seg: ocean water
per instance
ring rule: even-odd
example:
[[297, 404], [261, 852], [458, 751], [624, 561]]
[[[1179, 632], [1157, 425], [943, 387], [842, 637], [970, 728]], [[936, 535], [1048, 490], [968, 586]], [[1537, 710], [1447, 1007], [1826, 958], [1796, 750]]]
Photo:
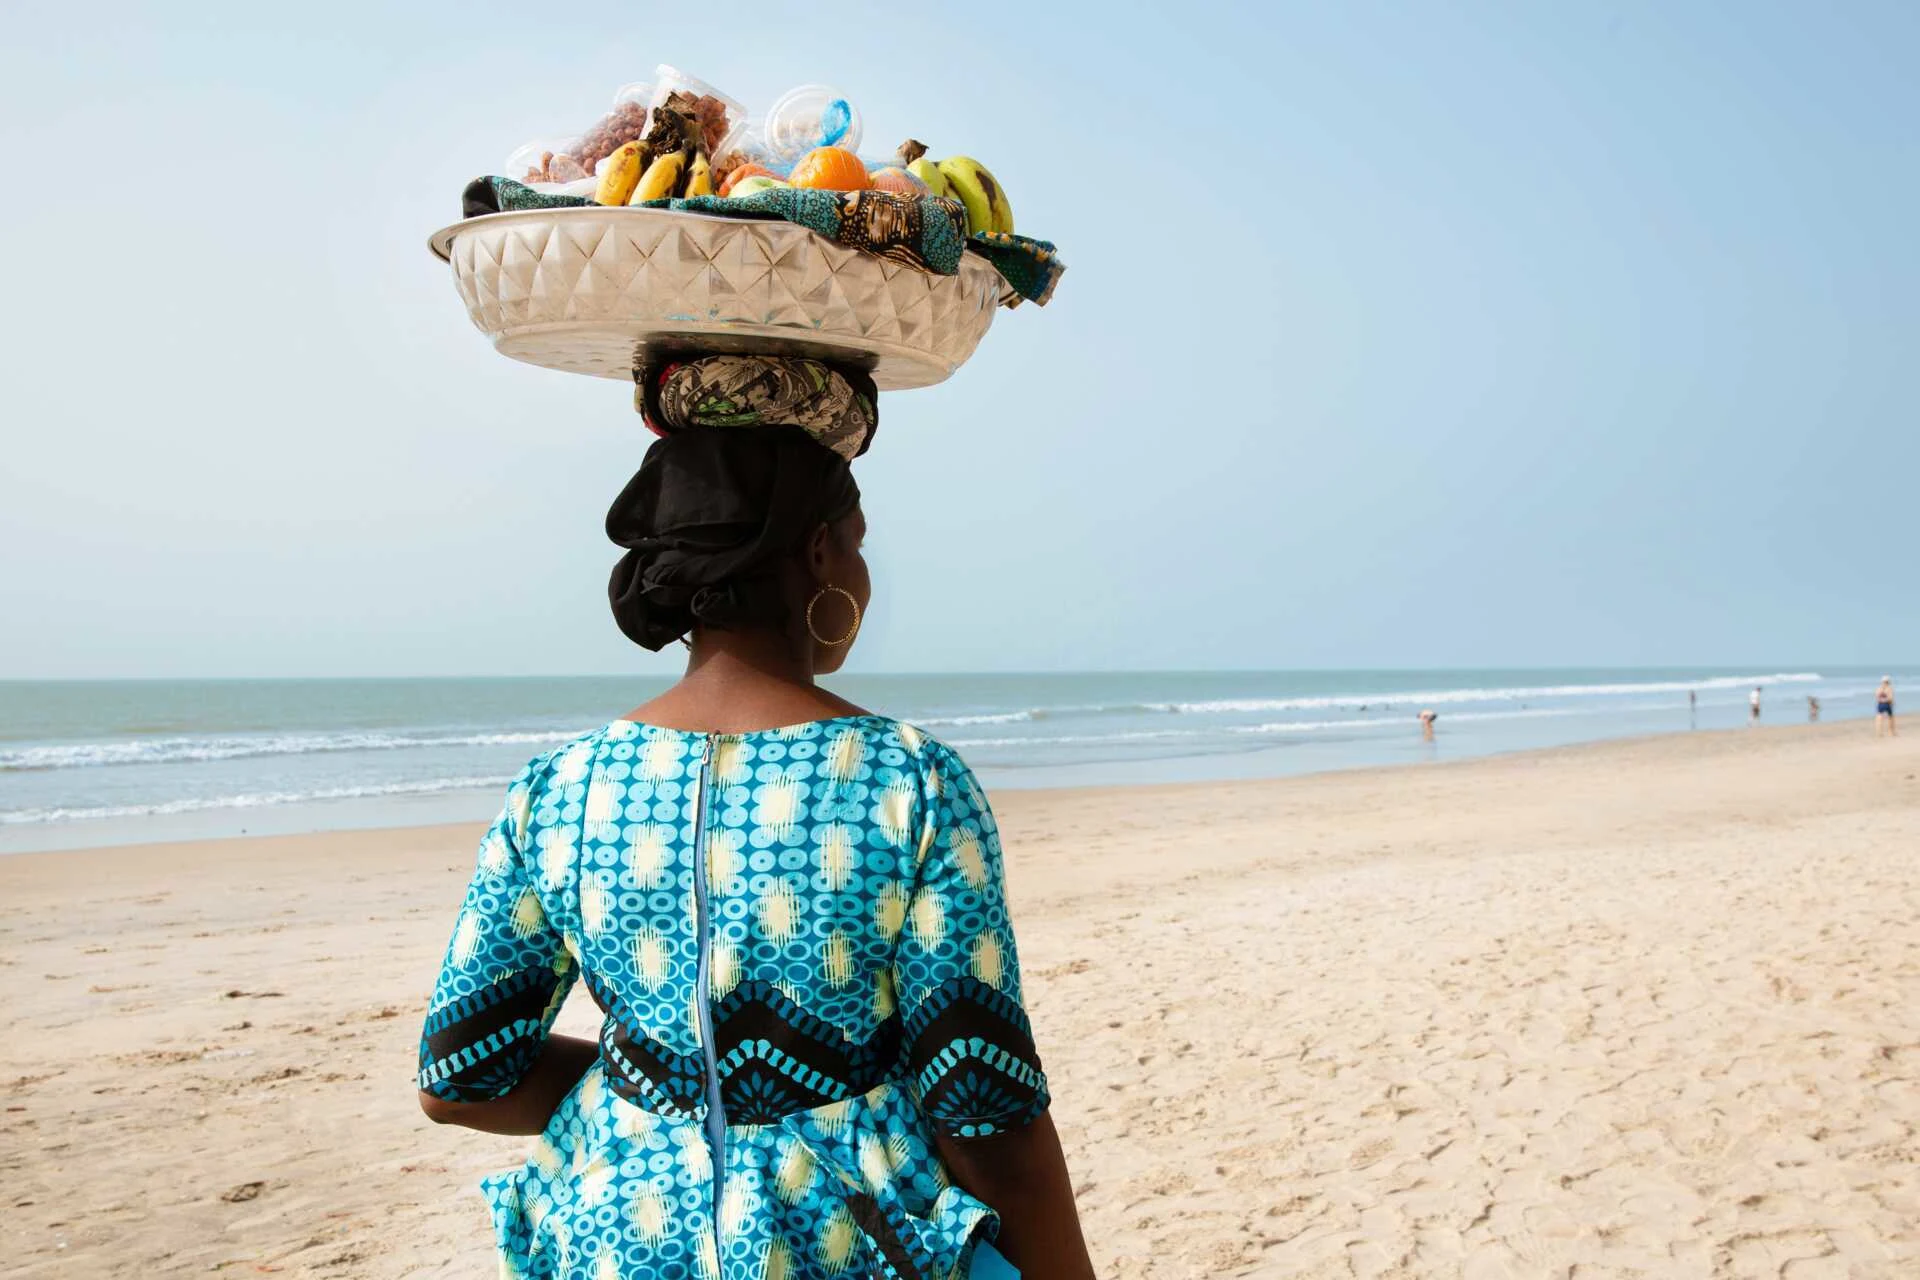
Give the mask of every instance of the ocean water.
[[[0, 852], [140, 841], [482, 819], [494, 811], [500, 787], [526, 759], [623, 713], [664, 687], [664, 680], [561, 678], [220, 681], [0, 682]], [[1828, 720], [1870, 716], [1879, 669], [1359, 671], [866, 676], [838, 679], [831, 687], [864, 706], [916, 723], [959, 749], [993, 788], [1255, 777], [1479, 755], [1628, 735], [1733, 727], [1746, 722], [1749, 691], [1761, 687], [1765, 723], [1804, 722], [1813, 696]], [[1438, 713], [1436, 742], [1423, 743], [1414, 717], [1424, 707]], [[1897, 687], [1920, 688], [1912, 674], [1894, 671]]]

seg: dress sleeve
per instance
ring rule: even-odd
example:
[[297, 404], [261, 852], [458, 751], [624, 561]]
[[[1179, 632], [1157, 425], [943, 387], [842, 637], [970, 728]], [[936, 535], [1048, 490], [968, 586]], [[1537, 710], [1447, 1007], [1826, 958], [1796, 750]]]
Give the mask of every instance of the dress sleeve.
[[1006, 903], [1000, 842], [992, 814], [972, 772], [950, 750], [932, 750], [923, 782], [923, 825], [919, 833], [916, 877], [895, 951], [893, 978], [899, 1001], [911, 1093], [935, 1131], [947, 1137], [980, 1138], [1024, 1127], [1048, 1109], [1049, 1093], [1022, 1000], [1018, 961]]
[[498, 1098], [512, 1089], [533, 1063], [579, 970], [559, 931], [551, 926], [526, 871], [524, 852], [533, 789], [540, 760], [528, 766], [509, 788], [506, 805], [481, 841], [475, 872], [468, 886], [429, 1005], [420, 1043], [418, 1087], [447, 1101], [474, 1102]]

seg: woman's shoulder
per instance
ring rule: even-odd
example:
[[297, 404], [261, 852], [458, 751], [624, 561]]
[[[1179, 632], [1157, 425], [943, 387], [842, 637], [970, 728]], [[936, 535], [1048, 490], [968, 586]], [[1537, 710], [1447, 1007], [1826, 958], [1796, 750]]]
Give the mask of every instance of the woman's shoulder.
[[959, 806], [968, 813], [988, 808], [984, 789], [971, 767], [956, 748], [918, 726], [900, 721], [891, 721], [902, 745], [914, 759], [922, 782], [923, 794], [927, 801]]
[[809, 735], [825, 738], [828, 751], [834, 750], [833, 743], [850, 735], [858, 738], [885, 763], [897, 767], [902, 773], [917, 775], [926, 790], [936, 792], [949, 785], [959, 785], [977, 793], [978, 785], [969, 766], [955, 748], [916, 723], [882, 714], [863, 711], [795, 727]]
[[843, 722], [852, 724], [882, 743], [896, 746], [914, 759], [929, 765], [946, 767], [951, 770], [966, 767], [957, 750], [923, 727], [915, 723], [876, 713], [863, 713], [856, 716], [844, 717]]
[[812, 742], [815, 750], [831, 753], [841, 749], [836, 744], [851, 736], [905, 772], [921, 774], [934, 788], [948, 782], [975, 786], [970, 768], [957, 750], [918, 724], [883, 714], [862, 711], [793, 725], [736, 733], [705, 734], [651, 725], [630, 719], [618, 719], [558, 743], [530, 758], [511, 784], [512, 790], [537, 798], [545, 792], [586, 781], [605, 758], [630, 754], [639, 762], [649, 751], [681, 745], [689, 755], [697, 756], [707, 738], [786, 745], [786, 753], [798, 742]]
[[535, 801], [556, 782], [563, 784], [588, 776], [598, 752], [616, 735], [617, 721], [566, 739], [530, 757], [509, 784], [510, 798], [519, 804]]

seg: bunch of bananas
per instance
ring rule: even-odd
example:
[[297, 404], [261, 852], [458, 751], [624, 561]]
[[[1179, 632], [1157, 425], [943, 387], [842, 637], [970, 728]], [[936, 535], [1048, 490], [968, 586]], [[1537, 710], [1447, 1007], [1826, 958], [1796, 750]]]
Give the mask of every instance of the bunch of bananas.
[[926, 158], [927, 147], [910, 138], [898, 149], [898, 162], [910, 173], [924, 182], [932, 195], [958, 199], [966, 209], [969, 235], [987, 232], [1011, 232], [1015, 229], [1012, 209], [1005, 191], [984, 165], [970, 157], [960, 156], [934, 162]]
[[673, 197], [687, 197], [715, 194], [711, 166], [702, 134], [695, 117], [661, 108], [654, 113], [656, 119], [645, 137], [624, 143], [599, 162], [595, 198], [600, 205], [627, 205]]
[[653, 200], [714, 194], [710, 162], [703, 148], [683, 148], [658, 156], [643, 166], [642, 143], [628, 141], [603, 160], [599, 166], [595, 200], [602, 205], [637, 205]]

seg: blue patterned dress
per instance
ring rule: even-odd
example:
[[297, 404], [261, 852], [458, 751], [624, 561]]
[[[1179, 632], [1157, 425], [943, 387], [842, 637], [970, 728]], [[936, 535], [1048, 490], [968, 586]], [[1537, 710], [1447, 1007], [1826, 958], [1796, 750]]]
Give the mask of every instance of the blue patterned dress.
[[953, 751], [903, 723], [858, 715], [746, 734], [696, 734], [620, 720], [533, 761], [510, 786], [504, 810], [485, 836], [422, 1030], [419, 1087], [447, 1100], [476, 1102], [506, 1094], [535, 1060], [566, 994], [580, 978], [604, 1014], [599, 1059], [558, 1108], [523, 1168], [485, 1180], [505, 1276], [605, 1280], [943, 1280], [966, 1274], [976, 1243], [998, 1231], [992, 1210], [948, 1181], [933, 1136], [989, 1136], [1031, 1123], [1049, 1100], [1024, 1009], [994, 820], [973, 775]]

